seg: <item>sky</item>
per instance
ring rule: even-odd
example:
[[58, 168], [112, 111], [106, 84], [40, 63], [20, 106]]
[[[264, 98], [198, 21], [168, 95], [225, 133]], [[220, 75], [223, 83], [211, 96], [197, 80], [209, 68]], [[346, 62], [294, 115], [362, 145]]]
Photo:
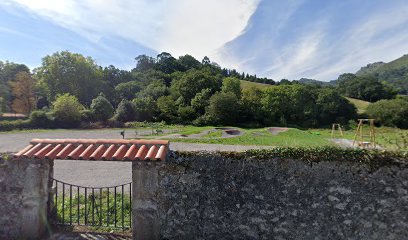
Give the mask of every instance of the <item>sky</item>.
[[341, 74], [347, 72], [355, 72], [361, 67], [371, 63], [381, 61], [388, 62], [408, 53], [408, 5], [406, 0], [268, 0], [50, 0], [0, 0], [0, 60], [27, 64], [31, 69], [40, 66], [42, 58], [55, 52], [67, 50], [93, 57], [99, 65], [105, 66], [112, 65], [124, 69], [132, 69], [135, 65], [135, 57], [141, 54], [154, 56], [163, 51], [168, 52], [177, 58], [182, 55], [189, 54], [200, 60], [205, 56], [224, 67], [234, 68], [239, 71], [279, 80], [284, 78], [288, 79], [311, 78], [326, 81], [336, 79]]

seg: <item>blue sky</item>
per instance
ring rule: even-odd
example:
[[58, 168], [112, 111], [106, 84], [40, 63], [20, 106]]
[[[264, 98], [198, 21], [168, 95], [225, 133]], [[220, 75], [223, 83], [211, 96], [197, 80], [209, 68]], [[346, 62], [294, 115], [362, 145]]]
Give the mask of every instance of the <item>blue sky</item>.
[[379, 61], [390, 61], [408, 53], [408, 5], [406, 0], [290, 0], [283, 1], [271, 0], [134, 0], [1, 0], [0, 8], [0, 60], [8, 60], [26, 64], [32, 68], [41, 65], [41, 57], [58, 51], [67, 50], [91, 56], [102, 66], [112, 64], [120, 68], [129, 69], [135, 65], [134, 58], [140, 54], [154, 55], [165, 50], [176, 57], [189, 53], [201, 60], [206, 55], [220, 65], [278, 80], [282, 78], [297, 79], [304, 77], [328, 81], [337, 78], [339, 74], [346, 72], [354, 72], [368, 63]]

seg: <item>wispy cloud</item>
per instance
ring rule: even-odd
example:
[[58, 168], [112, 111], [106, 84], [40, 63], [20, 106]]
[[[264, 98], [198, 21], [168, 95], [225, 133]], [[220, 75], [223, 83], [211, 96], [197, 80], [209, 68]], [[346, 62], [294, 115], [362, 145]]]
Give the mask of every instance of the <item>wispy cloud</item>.
[[[408, 53], [408, 6], [402, 1], [396, 1], [391, 4], [380, 4], [368, 1], [358, 3], [351, 1], [340, 3], [332, 1], [322, 2], [314, 7], [308, 2], [301, 1], [297, 4], [291, 3], [267, 4], [259, 5], [269, 14], [255, 13], [256, 17], [251, 18], [251, 28], [242, 36], [227, 44], [222, 55], [230, 64], [241, 69], [277, 79], [287, 78], [294, 79], [305, 77], [327, 80], [335, 79], [340, 74], [346, 72], [354, 72], [368, 63], [378, 61], [389, 61]], [[261, 33], [255, 26], [265, 24], [267, 21], [276, 27], [269, 31]], [[276, 18], [281, 18], [286, 20], [275, 24]], [[280, 12], [284, 8], [288, 8], [291, 11]], [[247, 51], [238, 51], [245, 46]]]
[[133, 1], [121, 0], [66, 0], [62, 1], [48, 0], [5, 0], [2, 4], [21, 7], [31, 13], [49, 20], [63, 27], [76, 32], [94, 42], [98, 43], [101, 38], [113, 36], [131, 40], [157, 51], [168, 51], [176, 56], [188, 53], [200, 58], [215, 52], [226, 42], [235, 38], [245, 27], [249, 18], [255, 10], [259, 0], [176, 0], [172, 1], [160, 0], [137, 0]]

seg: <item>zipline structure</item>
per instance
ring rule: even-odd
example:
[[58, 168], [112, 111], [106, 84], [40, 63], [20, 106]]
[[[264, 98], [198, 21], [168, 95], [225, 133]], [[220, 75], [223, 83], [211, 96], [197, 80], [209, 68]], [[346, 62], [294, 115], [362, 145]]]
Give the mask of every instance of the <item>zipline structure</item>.
[[331, 138], [334, 138], [336, 136], [336, 132], [338, 132], [340, 135], [341, 136], [343, 137], [344, 136], [343, 133], [341, 126], [341, 124], [335, 123], [332, 124]]
[[358, 127], [357, 127], [353, 143], [353, 147], [357, 143], [359, 147], [366, 148], [376, 148], [376, 147], [375, 124], [374, 126], [375, 119], [358, 119]]

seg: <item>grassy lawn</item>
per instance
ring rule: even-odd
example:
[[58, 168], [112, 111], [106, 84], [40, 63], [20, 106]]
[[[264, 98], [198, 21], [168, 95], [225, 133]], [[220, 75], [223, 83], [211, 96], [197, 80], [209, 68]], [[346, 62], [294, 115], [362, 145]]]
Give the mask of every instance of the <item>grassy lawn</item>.
[[369, 105], [370, 105], [370, 102], [365, 101], [357, 99], [346, 97], [347, 100], [356, 106], [358, 114], [359, 113], [364, 113]]
[[[328, 139], [319, 135], [309, 132], [296, 129], [291, 129], [285, 132], [280, 133], [274, 136], [269, 132], [267, 128], [260, 129], [240, 129], [245, 132], [242, 136], [230, 138], [213, 138], [191, 139], [183, 138], [171, 139], [171, 141], [194, 143], [226, 144], [237, 145], [254, 145], [277, 146], [311, 146], [334, 145]], [[213, 133], [219, 136], [222, 133]]]

